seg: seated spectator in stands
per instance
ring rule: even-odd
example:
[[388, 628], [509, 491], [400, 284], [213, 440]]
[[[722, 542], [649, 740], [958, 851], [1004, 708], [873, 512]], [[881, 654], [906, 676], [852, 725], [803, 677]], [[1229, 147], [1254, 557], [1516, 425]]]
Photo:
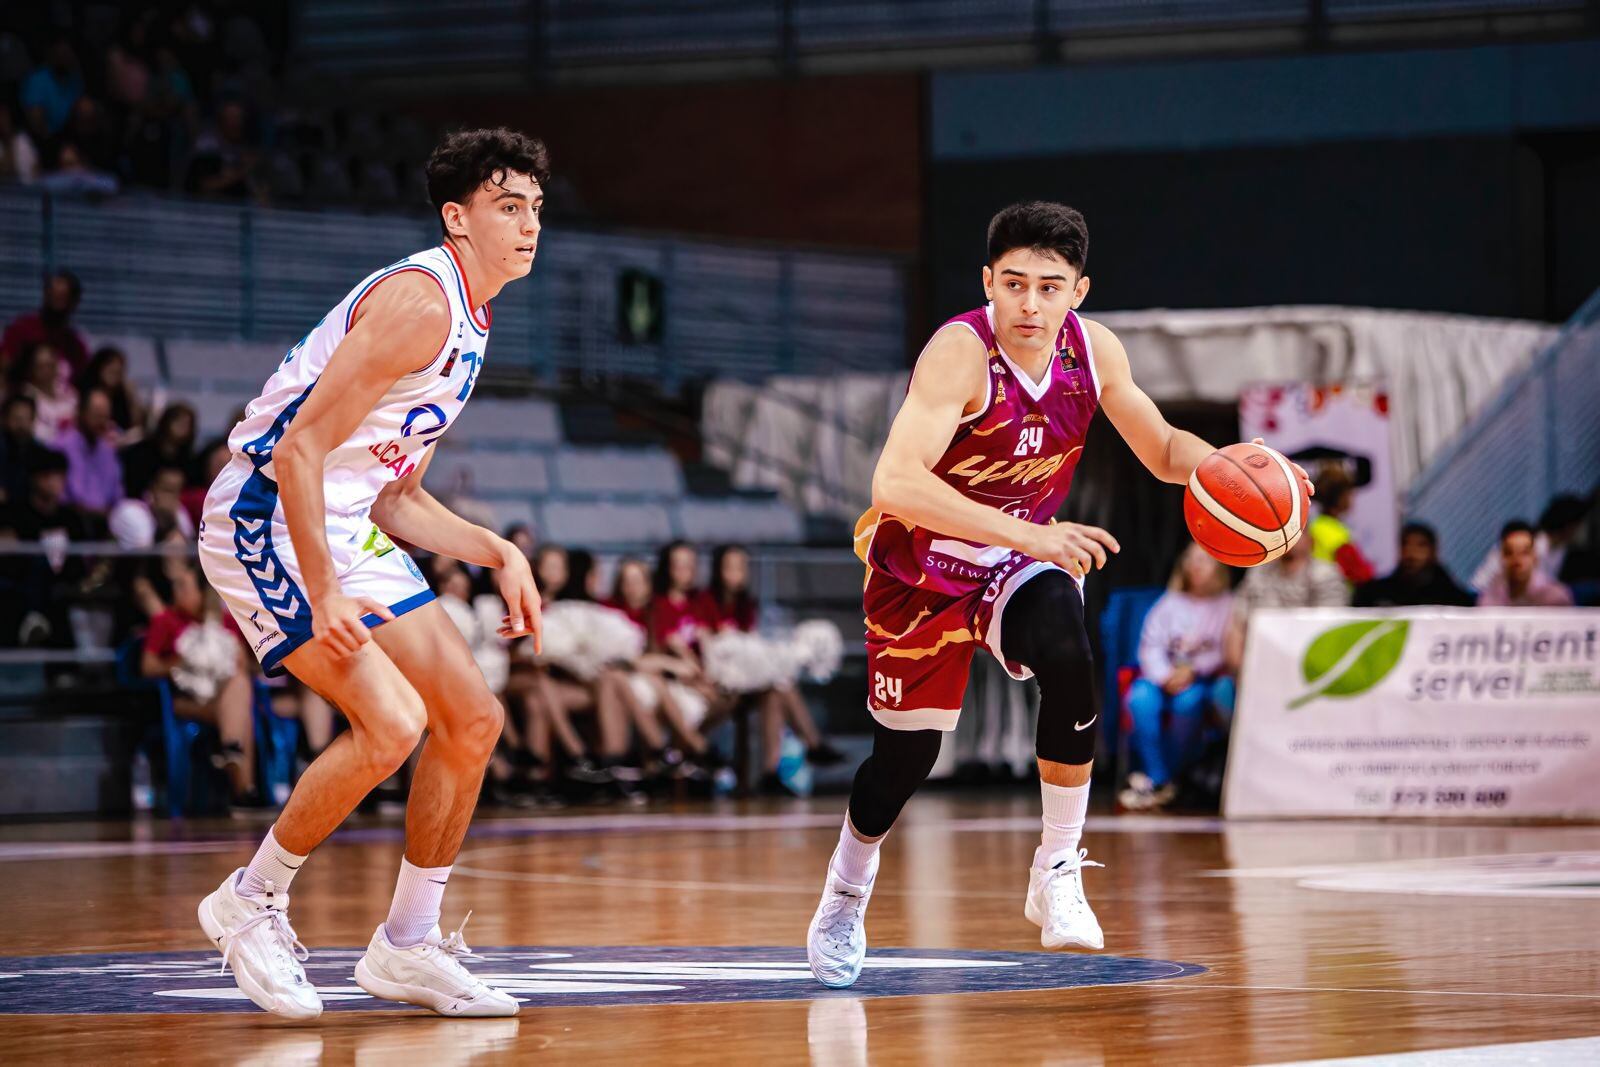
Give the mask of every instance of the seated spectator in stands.
[[243, 102], [236, 99], [228, 99], [219, 106], [214, 121], [198, 136], [188, 164], [186, 188], [189, 193], [235, 199], [256, 198], [260, 152], [251, 135], [249, 115]]
[[82, 288], [77, 277], [71, 271], [59, 270], [46, 277], [41, 307], [36, 311], [20, 314], [9, 323], [0, 342], [0, 368], [9, 368], [22, 357], [30, 346], [41, 344], [49, 346], [64, 363], [57, 370], [64, 382], [69, 382], [88, 365], [88, 351], [83, 339], [71, 322], [81, 300]]
[[[656, 711], [687, 752], [692, 764], [683, 771], [692, 778], [697, 770], [716, 759], [700, 729], [710, 709], [710, 701], [683, 681], [695, 677], [698, 669], [681, 658], [648, 649], [634, 664], [631, 683], [640, 702]], [[650, 628], [650, 609], [653, 598], [652, 576], [648, 565], [636, 558], [626, 558], [618, 562], [608, 606], [622, 613], [648, 635]]]
[[219, 760], [229, 779], [232, 805], [249, 808], [261, 804], [255, 786], [252, 674], [244, 659], [245, 651], [236, 634], [219, 623], [219, 604], [203, 583], [197, 566], [188, 563], [172, 577], [172, 604], [151, 620], [143, 645], [141, 669], [145, 677], [170, 681], [176, 715], [215, 726], [222, 742]]
[[93, 171], [107, 173], [114, 171], [117, 165], [118, 148], [117, 139], [107, 120], [104, 107], [94, 99], [86, 96], [78, 99], [61, 137], [61, 143], [73, 145], [85, 167]]
[[52, 166], [45, 171], [38, 184], [44, 189], [54, 194], [93, 196], [110, 196], [119, 192], [120, 182], [115, 174], [95, 167], [85, 156], [75, 141], [63, 140], [58, 144]]
[[[1592, 561], [1581, 547], [1575, 553], [1571, 550], [1587, 518], [1588, 506], [1580, 497], [1562, 493], [1551, 499], [1541, 513], [1534, 535], [1534, 549], [1537, 570], [1550, 580], [1568, 582], [1581, 577], [1573, 571], [1585, 570]], [[1473, 586], [1481, 592], [1503, 573], [1502, 546], [1498, 543], [1486, 553], [1473, 577]], [[1569, 567], [1569, 553], [1575, 566]]]
[[[128, 495], [138, 497], [144, 494], [157, 469], [172, 465], [189, 472], [193, 467], [196, 430], [196, 418], [193, 408], [181, 401], [167, 406], [160, 416], [154, 431], [132, 445], [122, 449], [119, 455], [122, 464], [125, 489]], [[200, 479], [190, 478], [196, 485]]]
[[[824, 738], [797, 687], [787, 683], [759, 694], [758, 703], [762, 718], [762, 791], [773, 793], [787, 792], [777, 773], [781, 752], [783, 726], [787, 723], [806, 747], [808, 761], [820, 765], [833, 765], [846, 758]], [[713, 553], [711, 579], [705, 610], [707, 627], [712, 632], [729, 629], [752, 633], [757, 625], [758, 605], [750, 589], [750, 560], [748, 550], [737, 544], [717, 546]]]
[[1225, 724], [1231, 717], [1234, 701], [1234, 680], [1224, 662], [1224, 648], [1233, 608], [1228, 571], [1201, 547], [1191, 542], [1182, 553], [1167, 591], [1156, 601], [1144, 620], [1139, 647], [1140, 676], [1131, 684], [1126, 701], [1132, 720], [1132, 746], [1142, 770], [1129, 776], [1128, 786], [1118, 795], [1123, 807], [1134, 810], [1160, 809], [1175, 799], [1182, 776], [1203, 753], [1205, 719], [1211, 714]]
[[1574, 602], [1571, 591], [1540, 569], [1535, 544], [1535, 530], [1523, 520], [1513, 520], [1502, 528], [1500, 539], [1501, 573], [1485, 585], [1478, 597], [1478, 606], [1507, 607], [1570, 607]]
[[1310, 536], [1302, 536], [1277, 560], [1249, 569], [1244, 579], [1235, 591], [1233, 610], [1225, 646], [1225, 660], [1228, 670], [1237, 675], [1242, 660], [1249, 617], [1258, 607], [1287, 608], [1347, 606], [1350, 592], [1337, 565], [1313, 556]]
[[80, 400], [76, 425], [61, 435], [57, 444], [68, 460], [67, 502], [86, 513], [103, 519], [113, 506], [124, 497], [121, 469], [114, 444], [115, 427], [111, 420], [111, 398], [103, 389], [96, 387], [83, 394]]
[[53, 137], [64, 128], [78, 99], [83, 95], [84, 87], [78, 59], [69, 39], [63, 35], [56, 38], [50, 45], [45, 62], [30, 73], [21, 85], [18, 96], [28, 126], [35, 138], [42, 141]]
[[1312, 553], [1315, 558], [1336, 564], [1348, 583], [1356, 585], [1371, 581], [1375, 576], [1374, 568], [1362, 552], [1344, 519], [1354, 504], [1354, 487], [1347, 473], [1341, 467], [1333, 466], [1323, 471], [1316, 481], [1316, 492], [1312, 502], [1319, 512], [1309, 524], [1307, 535], [1312, 543]]
[[32, 184], [37, 178], [39, 163], [38, 153], [32, 139], [18, 121], [14, 111], [8, 102], [0, 99], [0, 184], [13, 182], [24, 185]]
[[61, 361], [56, 350], [48, 343], [34, 342], [25, 346], [12, 368], [13, 391], [31, 398], [35, 406], [35, 436], [43, 443], [57, 447], [62, 434], [71, 428], [77, 416], [78, 400], [76, 390], [64, 380], [60, 372]]
[[182, 506], [194, 526], [198, 527], [204, 511], [204, 502], [210, 487], [232, 458], [232, 452], [224, 439], [206, 447], [189, 470], [185, 471], [186, 483], [182, 490], [181, 499]]
[[77, 377], [76, 388], [81, 395], [94, 386], [105, 390], [111, 401], [111, 420], [118, 432], [116, 442], [119, 447], [128, 445], [142, 432], [145, 414], [136, 389], [128, 379], [126, 355], [119, 349], [108, 345], [96, 350], [84, 372]]
[[6, 396], [0, 412], [0, 505], [21, 500], [27, 495], [32, 467], [36, 456], [47, 447], [35, 437], [36, 405], [31, 396], [19, 393], [11, 393]]
[[1438, 558], [1436, 534], [1431, 526], [1418, 522], [1409, 522], [1401, 530], [1398, 566], [1388, 576], [1357, 586], [1352, 601], [1354, 607], [1382, 607], [1430, 605], [1471, 606], [1475, 598], [1456, 583]]
[[0, 556], [0, 645], [37, 645], [66, 648], [73, 644], [67, 613], [70, 601], [89, 571], [82, 556], [68, 552], [71, 543], [92, 540], [95, 531], [87, 517], [65, 503], [67, 460], [60, 452], [45, 447], [32, 460], [28, 493], [0, 508], [0, 540], [39, 544], [40, 553]]

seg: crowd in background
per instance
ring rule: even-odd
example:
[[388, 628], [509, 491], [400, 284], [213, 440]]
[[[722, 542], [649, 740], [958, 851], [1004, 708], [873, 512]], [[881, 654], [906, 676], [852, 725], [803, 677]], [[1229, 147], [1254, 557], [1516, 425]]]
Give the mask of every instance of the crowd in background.
[[287, 4], [182, 0], [170, 3], [133, 5], [40, 3], [12, 5], [0, 37], [0, 180], [39, 185], [54, 192], [109, 194], [127, 186], [262, 203], [367, 205], [422, 204], [421, 165], [431, 146], [431, 133], [409, 118], [329, 105], [336, 95], [298, 96], [286, 82]]
[[1235, 587], [1226, 568], [1194, 543], [1185, 547], [1167, 590], [1145, 616], [1137, 657], [1137, 673], [1121, 700], [1131, 726], [1129, 737], [1135, 767], [1118, 797], [1127, 810], [1158, 810], [1173, 805], [1213, 805], [1220, 793], [1222, 764], [1250, 616], [1259, 608], [1467, 606], [1506, 607], [1555, 607], [1600, 603], [1600, 552], [1583, 543], [1583, 531], [1593, 515], [1594, 503], [1568, 494], [1552, 499], [1534, 524], [1515, 518], [1503, 525], [1498, 543], [1463, 587], [1440, 561], [1437, 533], [1423, 522], [1408, 522], [1401, 528], [1397, 567], [1380, 577], [1343, 517], [1349, 513], [1355, 488], [1341, 467], [1331, 466], [1316, 479], [1315, 515], [1306, 533], [1279, 559], [1248, 570]]

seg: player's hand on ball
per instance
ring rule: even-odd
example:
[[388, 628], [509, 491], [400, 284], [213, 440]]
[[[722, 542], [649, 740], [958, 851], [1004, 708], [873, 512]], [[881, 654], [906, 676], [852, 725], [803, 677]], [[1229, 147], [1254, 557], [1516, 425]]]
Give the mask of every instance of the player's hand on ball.
[[1120, 552], [1120, 545], [1110, 533], [1099, 527], [1070, 523], [1053, 523], [1039, 528], [1039, 545], [1030, 554], [1041, 561], [1056, 563], [1076, 578], [1082, 578], [1091, 570], [1104, 567], [1109, 554]]
[[367, 596], [350, 597], [340, 593], [328, 596], [312, 607], [314, 638], [324, 642], [338, 658], [343, 658], [356, 652], [371, 639], [368, 626], [362, 619], [369, 613], [384, 621], [392, 621], [395, 617], [388, 607]]
[[[1315, 486], [1311, 477], [1303, 467], [1289, 459], [1290, 465], [1306, 489], [1308, 496], [1315, 497]], [[1263, 438], [1257, 437], [1252, 440], [1253, 444], [1264, 447], [1269, 447]]]
[[533, 637], [535, 654], [542, 651], [542, 603], [527, 558], [514, 546], [508, 544], [496, 576], [497, 589], [507, 605], [507, 612], [497, 633], [503, 638], [512, 639], [529, 635]]

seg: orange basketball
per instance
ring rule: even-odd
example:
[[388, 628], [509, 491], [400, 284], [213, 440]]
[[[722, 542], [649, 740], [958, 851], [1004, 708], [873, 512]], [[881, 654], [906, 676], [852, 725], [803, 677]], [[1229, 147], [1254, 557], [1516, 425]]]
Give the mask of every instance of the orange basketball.
[[1184, 516], [1192, 537], [1216, 559], [1229, 566], [1250, 567], [1278, 558], [1299, 539], [1309, 521], [1309, 495], [1287, 459], [1273, 449], [1247, 442], [1222, 447], [1202, 461], [1190, 477], [1184, 496]]

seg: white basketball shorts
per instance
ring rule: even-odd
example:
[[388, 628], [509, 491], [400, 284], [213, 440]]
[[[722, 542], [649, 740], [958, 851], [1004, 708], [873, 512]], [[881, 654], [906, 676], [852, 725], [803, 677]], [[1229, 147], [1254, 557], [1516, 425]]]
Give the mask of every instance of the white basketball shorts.
[[[276, 483], [256, 468], [250, 457], [236, 455], [218, 476], [207, 495], [199, 533], [199, 557], [206, 577], [236, 618], [239, 628], [269, 676], [282, 675], [284, 657], [313, 638], [311, 612], [298, 562], [283, 517]], [[327, 515], [325, 537], [344, 594], [369, 597], [388, 606], [396, 618], [435, 599], [414, 559], [390, 541], [366, 515]], [[370, 629], [384, 621], [370, 612], [363, 619]]]

